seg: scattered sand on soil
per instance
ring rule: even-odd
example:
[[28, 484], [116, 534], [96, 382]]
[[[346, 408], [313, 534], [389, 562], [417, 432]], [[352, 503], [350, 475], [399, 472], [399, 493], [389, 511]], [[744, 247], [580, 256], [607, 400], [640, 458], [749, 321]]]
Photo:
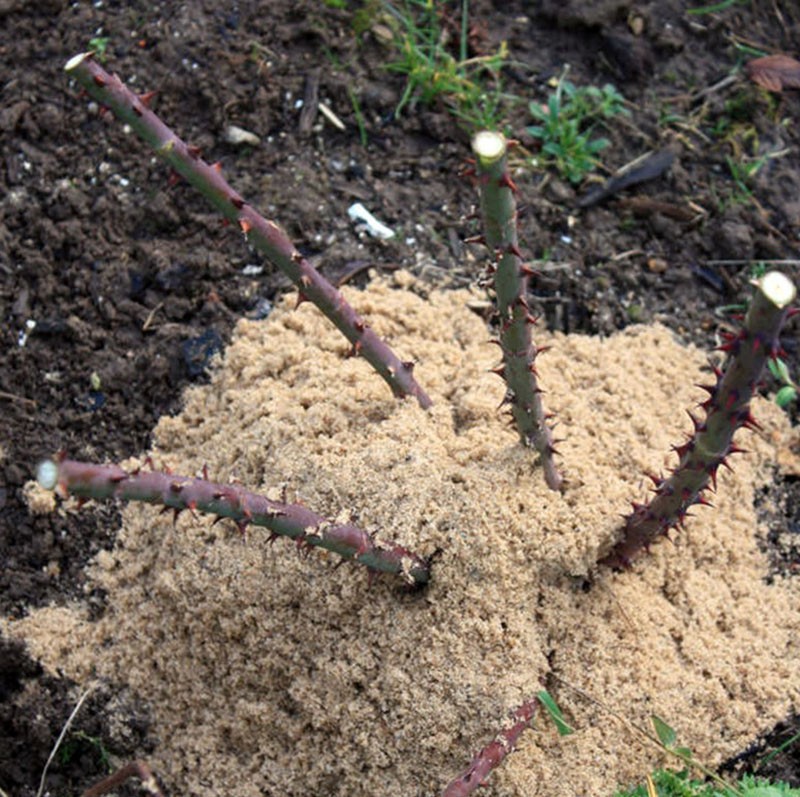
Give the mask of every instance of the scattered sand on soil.
[[[364, 572], [317, 551], [303, 559], [285, 539], [270, 546], [257, 528], [244, 544], [233, 525], [182, 516], [176, 527], [153, 507], [127, 507], [117, 549], [98, 558], [92, 576], [109, 594], [109, 611], [99, 623], [87, 622], [81, 607], [44, 609], [5, 628], [24, 638], [46, 665], [84, 681], [97, 675], [130, 686], [151, 704], [160, 744], [150, 762], [177, 794], [374, 797], [435, 795], [507, 721], [509, 711], [540, 689], [549, 671], [644, 727], [655, 712], [679, 730], [679, 740], [710, 765], [736, 752], [800, 703], [800, 602], [796, 580], [766, 585], [767, 562], [755, 542], [754, 491], [772, 476], [771, 464], [789, 431], [779, 411], [763, 401], [754, 408], [765, 432], [740, 436], [751, 454], [736, 457], [735, 473], [721, 472], [715, 511], [702, 507], [674, 545], [664, 542], [627, 573], [600, 573], [589, 590], [583, 577], [611, 541], [630, 500], [645, 496], [643, 473], [670, 466], [669, 448], [688, 430], [684, 411], [704, 395], [692, 384], [708, 380], [703, 353], [680, 346], [666, 329], [633, 327], [607, 340], [561, 335], [539, 363], [548, 406], [558, 413], [561, 459], [570, 485], [564, 497], [546, 490], [533, 453], [520, 447], [501, 412], [502, 384], [487, 371], [497, 356], [481, 320], [466, 309], [467, 292], [433, 293], [425, 298], [380, 284], [347, 295], [404, 357], [417, 360], [417, 375], [436, 402], [431, 412], [394, 399], [361, 359], [344, 359], [347, 344], [311, 306], [278, 308], [267, 322], [242, 322], [211, 384], [188, 392], [184, 412], [157, 425], [155, 460], [179, 473], [196, 473], [205, 463], [216, 480], [234, 479], [279, 498], [282, 490], [330, 517], [351, 509], [361, 524], [435, 559], [433, 584], [422, 594], [408, 594], [389, 577], [369, 586]], [[518, 750], [493, 776], [485, 795], [610, 795], [618, 783], [631, 782], [664, 761], [658, 750], [597, 705], [555, 681], [549, 686], [578, 733], [562, 740], [544, 718], [523, 735]]]

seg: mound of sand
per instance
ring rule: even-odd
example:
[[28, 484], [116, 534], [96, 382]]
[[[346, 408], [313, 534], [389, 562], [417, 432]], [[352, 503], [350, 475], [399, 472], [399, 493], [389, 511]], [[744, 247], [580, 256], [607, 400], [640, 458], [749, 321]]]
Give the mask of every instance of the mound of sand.
[[714, 510], [701, 508], [674, 545], [664, 542], [627, 573], [599, 572], [588, 590], [585, 577], [614, 536], [631, 499], [642, 499], [647, 488], [641, 474], [672, 465], [668, 450], [688, 430], [684, 411], [703, 397], [693, 384], [703, 380], [704, 355], [679, 345], [665, 328], [632, 328], [609, 339], [559, 336], [538, 363], [549, 409], [558, 412], [561, 459], [569, 485], [564, 496], [547, 491], [532, 451], [522, 449], [498, 408], [504, 387], [488, 370], [496, 356], [482, 321], [467, 310], [465, 291], [425, 296], [379, 284], [347, 296], [404, 358], [417, 360], [417, 377], [436, 401], [431, 411], [394, 399], [362, 360], [343, 358], [348, 346], [312, 306], [278, 308], [266, 322], [242, 322], [211, 384], [188, 392], [182, 414], [159, 421], [155, 461], [180, 473], [196, 473], [205, 463], [215, 480], [234, 479], [279, 498], [282, 490], [329, 517], [350, 511], [359, 523], [424, 555], [436, 553], [432, 585], [420, 594], [409, 594], [389, 578], [369, 586], [366, 574], [319, 551], [302, 558], [286, 540], [268, 546], [257, 528], [244, 543], [234, 527], [182, 515], [177, 525], [151, 507], [128, 506], [116, 551], [100, 556], [92, 576], [109, 594], [109, 611], [97, 624], [86, 621], [80, 606], [42, 610], [10, 626], [45, 663], [83, 681], [98, 675], [129, 686], [151, 704], [160, 745], [150, 762], [176, 794], [374, 797], [435, 795], [504, 724], [510, 710], [547, 684], [578, 733], [562, 740], [542, 718], [492, 779], [486, 794], [520, 797], [536, 794], [606, 795], [663, 762], [658, 751], [604, 709], [564, 685], [574, 685], [641, 726], [656, 712], [679, 730], [680, 741], [711, 765], [739, 750], [798, 703], [800, 695], [800, 598], [796, 582], [765, 583], [766, 559], [757, 549], [753, 493], [766, 481], [788, 430], [779, 411], [762, 401], [754, 408], [766, 431], [741, 437], [750, 453], [737, 458], [734, 473], [722, 472]]

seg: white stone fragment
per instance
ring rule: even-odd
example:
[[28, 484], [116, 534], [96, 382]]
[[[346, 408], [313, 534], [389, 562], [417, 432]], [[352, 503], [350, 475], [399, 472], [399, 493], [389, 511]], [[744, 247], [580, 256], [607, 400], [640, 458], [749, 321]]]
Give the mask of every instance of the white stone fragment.
[[360, 203], [354, 203], [348, 210], [348, 216], [355, 221], [363, 223], [367, 231], [371, 236], [385, 240], [393, 238], [395, 235], [394, 231], [377, 219]]
[[224, 141], [235, 146], [257, 146], [261, 143], [261, 139], [253, 133], [235, 125], [228, 125], [224, 132]]

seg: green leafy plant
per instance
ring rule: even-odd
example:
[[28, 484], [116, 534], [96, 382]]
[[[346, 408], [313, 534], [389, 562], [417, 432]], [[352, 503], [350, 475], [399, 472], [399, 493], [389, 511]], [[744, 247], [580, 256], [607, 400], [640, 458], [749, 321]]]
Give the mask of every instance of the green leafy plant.
[[89, 40], [89, 46], [99, 60], [104, 61], [106, 56], [106, 52], [110, 41], [110, 37], [105, 37], [97, 36]]
[[768, 362], [768, 367], [771, 373], [782, 385], [777, 392], [775, 397], [775, 401], [777, 405], [784, 409], [797, 400], [800, 389], [791, 376], [788, 365], [782, 358], [778, 357]]
[[[677, 732], [659, 716], [653, 715], [651, 719], [656, 736], [644, 733], [665, 751], [678, 758], [684, 763], [685, 768], [679, 771], [660, 769], [648, 776], [645, 783], [615, 792], [614, 797], [800, 797], [800, 789], [795, 789], [784, 783], [776, 783], [746, 775], [735, 783], [729, 783], [694, 758], [689, 748], [677, 746]], [[692, 771], [699, 771], [706, 777], [702, 780], [691, 777]]]
[[101, 738], [87, 734], [83, 731], [75, 731], [68, 735], [59, 749], [58, 756], [62, 764], [66, 764], [88, 751], [97, 756], [103, 768], [110, 772], [113, 768], [110, 759], [110, 755]]
[[610, 145], [607, 138], [593, 138], [594, 127], [598, 124], [629, 113], [624, 104], [624, 98], [610, 83], [602, 87], [577, 87], [562, 75], [554, 91], [549, 97], [545, 106], [533, 101], [530, 105], [531, 116], [539, 123], [526, 128], [528, 133], [541, 142], [541, 155], [545, 165], [552, 165], [565, 178], [576, 185], [598, 165], [597, 154]]
[[388, 2], [383, 3], [392, 23], [395, 45], [400, 54], [398, 59], [388, 64], [386, 69], [406, 76], [406, 85], [394, 113], [399, 117], [405, 107], [417, 103], [429, 104], [439, 100], [472, 131], [481, 128], [496, 129], [501, 124], [504, 104], [509, 98], [502, 90], [500, 70], [509, 55], [503, 43], [495, 53], [469, 58], [467, 50], [469, 2], [463, 2], [458, 51], [457, 57], [448, 49], [440, 8], [431, 0], [403, 0], [403, 4]]
[[800, 797], [800, 790], [780, 782], [775, 783], [750, 776], [745, 776], [731, 787], [723, 788], [703, 780], [692, 779], [687, 770], [675, 771], [660, 769], [649, 776], [646, 784], [642, 784], [615, 792], [614, 797], [733, 797], [737, 795], [741, 797]]

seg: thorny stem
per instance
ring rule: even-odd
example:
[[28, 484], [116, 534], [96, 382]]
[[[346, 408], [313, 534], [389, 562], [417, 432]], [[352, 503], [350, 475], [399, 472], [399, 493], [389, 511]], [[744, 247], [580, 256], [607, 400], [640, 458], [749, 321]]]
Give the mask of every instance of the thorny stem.
[[500, 732], [495, 739], [478, 752], [465, 770], [446, 787], [440, 797], [465, 797], [484, 784], [491, 771], [498, 767], [509, 753], [513, 751], [521, 734], [531, 723], [535, 715], [539, 701], [538, 696], [523, 703], [513, 712], [511, 726]]
[[424, 409], [432, 405], [431, 400], [413, 377], [413, 363], [401, 361], [390, 348], [365, 322], [346, 301], [340, 292], [332, 285], [303, 257], [276, 223], [263, 217], [236, 192], [229, 185], [222, 175], [218, 164], [211, 165], [201, 158], [197, 148], [187, 145], [148, 108], [149, 96], [138, 96], [126, 87], [118, 76], [109, 74], [94, 60], [90, 51], [71, 58], [64, 69], [98, 102], [109, 108], [179, 174], [204, 195], [209, 202], [229, 221], [241, 229], [245, 239], [287, 275], [299, 290], [299, 301], [308, 300], [315, 304], [351, 342], [353, 354], [361, 354], [389, 385], [394, 395], [399, 397], [414, 396]]
[[787, 276], [779, 272], [770, 272], [755, 283], [757, 289], [739, 333], [731, 336], [721, 348], [729, 354], [725, 372], [717, 371], [715, 384], [701, 386], [710, 396], [700, 405], [707, 417], [702, 421], [690, 414], [695, 432], [685, 443], [673, 447], [680, 459], [668, 479], [652, 476], [655, 495], [648, 504], [634, 504], [632, 513], [627, 516], [621, 539], [599, 563], [617, 568], [628, 566], [636, 555], [647, 548], [661, 535], [666, 535], [671, 527], [681, 526], [692, 505], [709, 503], [702, 493], [710, 487], [716, 490], [716, 474], [720, 465], [728, 467], [727, 456], [742, 450], [732, 443], [734, 434], [739, 427], [759, 428], [751, 414], [750, 402], [760, 380], [767, 359], [776, 356], [780, 349], [778, 336], [796, 295], [796, 288]]
[[264, 527], [272, 533], [270, 539], [280, 536], [290, 537], [301, 547], [320, 547], [340, 555], [343, 559], [364, 565], [372, 573], [382, 572], [397, 574], [410, 586], [422, 586], [430, 580], [430, 566], [427, 560], [396, 544], [378, 542], [368, 533], [352, 524], [326, 520], [302, 505], [277, 502], [248, 491], [237, 485], [217, 483], [205, 479], [154, 471], [127, 472], [117, 465], [103, 465], [62, 459], [58, 461], [47, 460], [39, 465], [37, 477], [43, 487], [85, 499], [102, 500], [112, 498], [158, 504], [174, 510], [175, 516], [187, 509], [234, 520], [242, 532], [250, 525]]
[[500, 344], [503, 362], [495, 371], [505, 380], [508, 391], [507, 399], [511, 406], [511, 412], [523, 443], [535, 447], [541, 457], [547, 485], [555, 491], [562, 487], [562, 478], [554, 462], [555, 447], [544, 410], [534, 362], [539, 351], [532, 339], [531, 328], [535, 321], [529, 310], [527, 299], [528, 278], [532, 271], [522, 260], [518, 242], [515, 187], [507, 171], [507, 142], [501, 134], [485, 131], [473, 137], [472, 146], [476, 159], [485, 242], [496, 261], [489, 267], [494, 274], [494, 288], [500, 321]]

